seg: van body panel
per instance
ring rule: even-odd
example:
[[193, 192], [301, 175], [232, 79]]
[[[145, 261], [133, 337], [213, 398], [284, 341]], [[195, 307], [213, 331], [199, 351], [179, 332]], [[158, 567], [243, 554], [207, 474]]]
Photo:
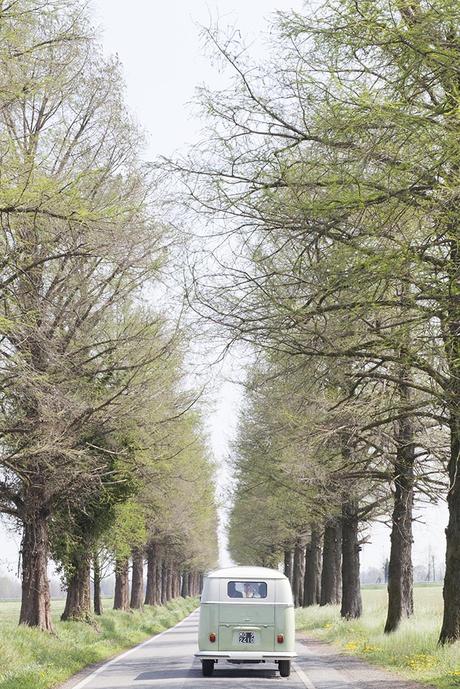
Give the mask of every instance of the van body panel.
[[250, 624], [268, 624], [273, 626], [275, 622], [275, 607], [273, 603], [269, 604], [253, 603], [230, 603], [219, 603], [219, 622], [225, 624], [240, 624], [243, 622]]
[[275, 609], [275, 625], [274, 636], [275, 640], [279, 634], [283, 634], [284, 638], [284, 642], [281, 644], [277, 643], [276, 645], [278, 650], [287, 651], [289, 650], [294, 651], [295, 647], [295, 612], [293, 606], [289, 606], [277, 605]]
[[212, 633], [216, 634], [218, 640], [219, 623], [218, 616], [219, 609], [218, 604], [210, 603], [202, 603], [200, 607], [199, 634], [198, 642], [200, 650], [205, 650], [209, 651], [218, 650], [218, 642], [211, 642], [208, 636]]

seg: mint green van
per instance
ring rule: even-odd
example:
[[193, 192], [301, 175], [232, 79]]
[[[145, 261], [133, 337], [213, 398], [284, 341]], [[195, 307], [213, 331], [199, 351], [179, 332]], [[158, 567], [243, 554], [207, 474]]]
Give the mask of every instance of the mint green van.
[[231, 567], [210, 572], [205, 578], [201, 598], [199, 629], [199, 651], [195, 655], [201, 660], [203, 676], [209, 676], [213, 674], [215, 664], [220, 662], [251, 663], [269, 662], [278, 664], [280, 675], [287, 678], [290, 674], [291, 659], [295, 658], [295, 624], [293, 600], [289, 580], [279, 571], [261, 567]]

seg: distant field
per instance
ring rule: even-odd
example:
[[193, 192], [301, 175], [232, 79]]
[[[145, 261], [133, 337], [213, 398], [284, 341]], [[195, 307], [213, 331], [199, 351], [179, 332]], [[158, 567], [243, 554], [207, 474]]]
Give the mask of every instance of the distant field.
[[[19, 618], [20, 606], [20, 600], [10, 600], [6, 601], [0, 601], [0, 624], [16, 622]], [[65, 600], [52, 600], [52, 609], [53, 619], [57, 620], [61, 614], [64, 608]]]
[[105, 600], [107, 612], [97, 620], [98, 627], [82, 623], [62, 622], [58, 619], [64, 607], [64, 600], [53, 601], [52, 608], [56, 634], [50, 635], [33, 629], [17, 626], [20, 602], [0, 602], [0, 689], [50, 689], [57, 686], [84, 667], [110, 657], [173, 625], [197, 607], [197, 599], [190, 599], [172, 601], [164, 607], [148, 608], [143, 613], [135, 612], [123, 613], [108, 609], [112, 601]]
[[364, 616], [358, 621], [345, 622], [340, 617], [339, 608], [335, 606], [321, 607], [317, 606], [297, 611], [297, 627], [307, 634], [338, 644], [342, 650], [348, 653], [361, 656], [370, 662], [393, 670], [406, 677], [433, 685], [442, 689], [453, 689], [460, 686], [460, 643], [444, 648], [438, 648], [437, 643], [442, 618], [442, 587], [438, 585], [415, 587], [415, 616], [409, 621], [404, 622], [396, 633], [388, 636], [382, 633], [385, 620], [387, 596], [385, 587], [364, 587], [363, 592]]

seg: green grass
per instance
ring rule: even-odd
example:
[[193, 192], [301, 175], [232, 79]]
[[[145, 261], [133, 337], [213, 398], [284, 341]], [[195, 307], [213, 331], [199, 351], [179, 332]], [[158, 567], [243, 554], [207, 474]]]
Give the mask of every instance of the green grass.
[[460, 688], [460, 642], [450, 646], [438, 647], [437, 643], [442, 617], [442, 589], [438, 586], [423, 586], [415, 588], [415, 616], [403, 623], [398, 631], [390, 635], [383, 635], [383, 628], [386, 616], [387, 593], [383, 587], [363, 589], [363, 599], [364, 613], [360, 620], [348, 622], [341, 620], [338, 606], [313, 607], [297, 610], [297, 629], [317, 638], [336, 644], [346, 653], [360, 656], [372, 663], [396, 672], [402, 676], [444, 689]]
[[[49, 689], [57, 686], [86, 666], [106, 659], [177, 623], [197, 607], [197, 599], [190, 598], [172, 601], [165, 606], [153, 608], [147, 607], [144, 612], [123, 612], [108, 610], [97, 620], [97, 626], [74, 622], [62, 622], [58, 619], [63, 608], [63, 601], [53, 601], [53, 618], [55, 626], [55, 634], [51, 635], [27, 627], [18, 627], [19, 602], [0, 602], [0, 689]], [[107, 609], [110, 602], [106, 601]]]

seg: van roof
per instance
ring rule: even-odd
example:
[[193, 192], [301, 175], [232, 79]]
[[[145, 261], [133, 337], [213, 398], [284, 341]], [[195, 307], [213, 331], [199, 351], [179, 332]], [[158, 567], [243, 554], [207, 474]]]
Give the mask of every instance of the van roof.
[[286, 579], [284, 574], [277, 570], [263, 567], [247, 566], [235, 566], [215, 570], [208, 572], [206, 576], [209, 578], [240, 579]]

